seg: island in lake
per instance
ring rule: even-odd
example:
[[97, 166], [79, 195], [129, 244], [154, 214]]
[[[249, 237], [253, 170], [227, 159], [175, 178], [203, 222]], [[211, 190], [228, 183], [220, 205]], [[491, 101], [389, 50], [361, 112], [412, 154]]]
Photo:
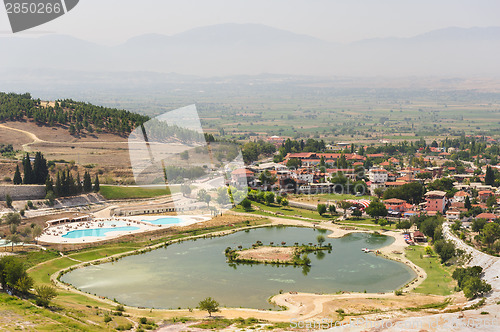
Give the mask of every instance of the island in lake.
[[252, 263], [275, 264], [300, 265], [309, 266], [311, 265], [311, 261], [307, 255], [308, 253], [315, 252], [321, 252], [326, 251], [331, 252], [332, 248], [331, 243], [324, 246], [320, 245], [298, 245], [298, 242], [293, 246], [285, 246], [286, 243], [282, 242], [282, 246], [275, 246], [273, 245], [265, 246], [259, 241], [251, 246], [253, 247], [245, 249], [240, 246], [236, 249], [226, 248], [225, 253], [229, 263]]

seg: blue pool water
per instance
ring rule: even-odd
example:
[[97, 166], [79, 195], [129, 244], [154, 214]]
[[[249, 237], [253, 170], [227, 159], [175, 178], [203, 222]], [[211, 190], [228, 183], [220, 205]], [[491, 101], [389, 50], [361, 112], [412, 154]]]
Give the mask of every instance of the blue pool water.
[[184, 221], [182, 218], [176, 217], [164, 217], [153, 220], [141, 220], [144, 222], [150, 223], [156, 225], [165, 225], [178, 224]]
[[102, 237], [106, 236], [106, 233], [116, 231], [132, 231], [140, 229], [138, 228], [140, 227], [126, 226], [122, 226], [124, 227], [102, 228], [98, 228], [81, 230], [77, 230], [71, 231], [61, 236], [64, 238], [68, 238], [72, 239], [86, 237]]

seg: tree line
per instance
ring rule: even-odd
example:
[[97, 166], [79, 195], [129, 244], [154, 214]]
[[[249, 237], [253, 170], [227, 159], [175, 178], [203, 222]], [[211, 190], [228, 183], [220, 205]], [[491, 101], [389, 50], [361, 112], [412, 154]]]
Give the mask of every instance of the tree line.
[[72, 135], [80, 133], [85, 129], [89, 134], [95, 131], [100, 132], [107, 132], [122, 135], [128, 134], [135, 128], [149, 120], [149, 117], [141, 115], [124, 110], [93, 105], [89, 103], [79, 102], [68, 99], [56, 101], [54, 107], [50, 106], [46, 107], [42, 106], [40, 99], [33, 99], [29, 93], [22, 94], [8, 93], [0, 93], [0, 121], [19, 121], [25, 119], [31, 119], [37, 123], [52, 126], [58, 125], [67, 126]]
[[55, 184], [50, 176], [48, 164], [49, 164], [41, 152], [36, 152], [33, 164], [32, 165], [29, 153], [26, 153], [22, 160], [23, 175], [18, 164], [16, 168], [13, 179], [14, 185], [31, 184], [45, 185], [46, 189], [46, 198], [51, 202], [57, 197], [65, 197], [78, 195], [84, 193], [97, 192], [100, 190], [100, 186], [98, 174], [96, 174], [93, 183], [89, 172], [85, 171], [82, 182], [79, 172], [76, 172], [76, 179], [67, 167], [65, 170], [59, 170], [56, 174]]

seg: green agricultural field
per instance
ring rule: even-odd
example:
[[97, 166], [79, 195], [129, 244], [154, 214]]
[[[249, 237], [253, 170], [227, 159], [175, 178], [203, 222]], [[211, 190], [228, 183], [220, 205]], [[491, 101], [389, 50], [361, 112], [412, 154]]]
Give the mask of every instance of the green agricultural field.
[[169, 188], [147, 188], [139, 187], [117, 186], [111, 186], [101, 185], [100, 189], [100, 193], [107, 199], [111, 200], [122, 199], [128, 199], [151, 198], [172, 194]]
[[439, 257], [435, 254], [431, 257], [425, 257], [425, 250], [424, 246], [411, 246], [412, 250], [406, 250], [406, 257], [414, 263], [425, 270], [427, 274], [427, 277], [422, 284], [417, 287], [414, 291], [418, 293], [441, 295], [451, 295], [453, 292], [454, 282], [451, 276], [452, 273], [451, 268], [443, 266], [440, 262]]

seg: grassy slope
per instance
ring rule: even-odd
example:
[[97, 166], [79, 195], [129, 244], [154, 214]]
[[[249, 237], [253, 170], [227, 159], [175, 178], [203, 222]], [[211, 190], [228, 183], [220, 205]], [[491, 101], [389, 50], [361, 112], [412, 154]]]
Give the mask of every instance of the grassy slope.
[[149, 188], [135, 187], [115, 186], [111, 186], [101, 185], [100, 189], [100, 193], [107, 199], [127, 199], [148, 198], [152, 198], [165, 195], [169, 195], [171, 193], [169, 189], [159, 188]]
[[[300, 216], [313, 219], [320, 221], [327, 221], [332, 219], [332, 216], [328, 213], [321, 216], [315, 211], [303, 209], [292, 207], [281, 207], [275, 204], [267, 205], [259, 203], [252, 201], [252, 205], [260, 208], [265, 211], [275, 212], [274, 213], [278, 212], [282, 213], [286, 217]], [[262, 215], [264, 213], [258, 210], [254, 210], [246, 213], [250, 213]], [[242, 206], [237, 206], [234, 210], [238, 212], [246, 212], [240, 207]]]
[[413, 250], [406, 250], [406, 257], [414, 263], [424, 269], [427, 273], [427, 277], [422, 284], [415, 289], [415, 292], [426, 294], [445, 295], [450, 295], [453, 293], [454, 283], [451, 276], [452, 272], [450, 268], [442, 265], [437, 255], [430, 257], [425, 257], [425, 248], [422, 246], [413, 246]]

